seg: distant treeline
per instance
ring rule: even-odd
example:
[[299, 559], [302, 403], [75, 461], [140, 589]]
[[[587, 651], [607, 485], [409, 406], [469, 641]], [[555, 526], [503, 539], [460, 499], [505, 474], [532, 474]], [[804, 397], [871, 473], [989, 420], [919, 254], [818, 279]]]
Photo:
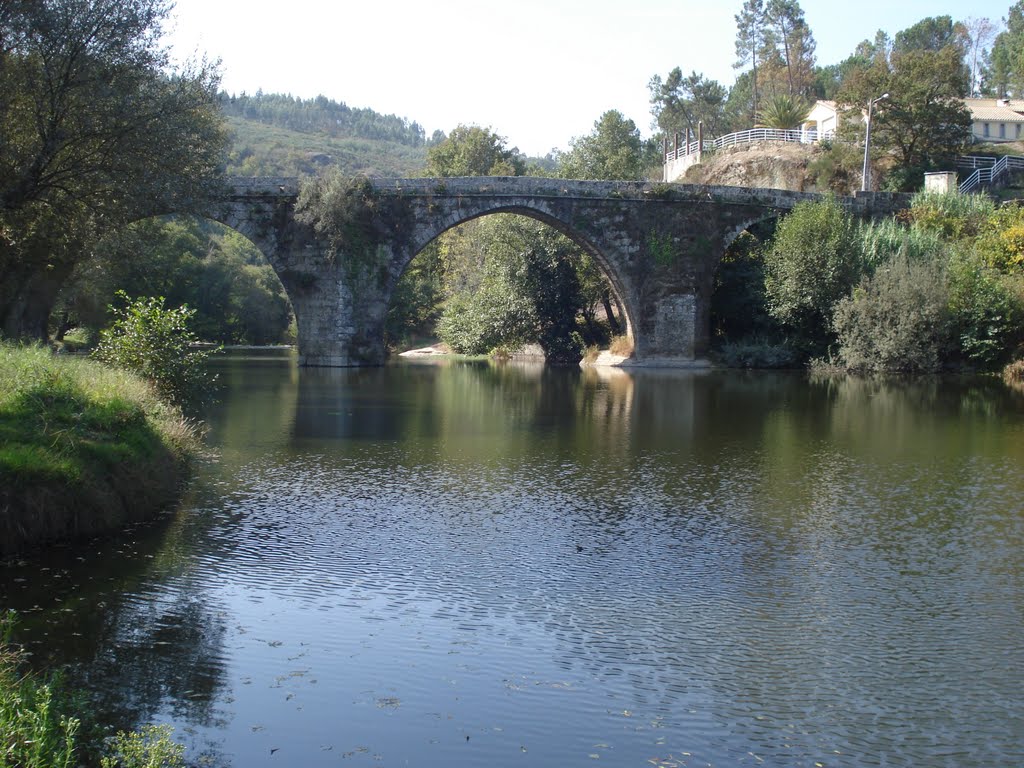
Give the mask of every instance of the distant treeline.
[[427, 143], [424, 128], [417, 123], [394, 115], [382, 115], [371, 109], [353, 108], [320, 95], [313, 99], [303, 99], [281, 94], [266, 94], [258, 90], [256, 95], [220, 93], [220, 101], [224, 115], [239, 117], [304, 133], [320, 133], [335, 137], [345, 136], [393, 142], [418, 148]]

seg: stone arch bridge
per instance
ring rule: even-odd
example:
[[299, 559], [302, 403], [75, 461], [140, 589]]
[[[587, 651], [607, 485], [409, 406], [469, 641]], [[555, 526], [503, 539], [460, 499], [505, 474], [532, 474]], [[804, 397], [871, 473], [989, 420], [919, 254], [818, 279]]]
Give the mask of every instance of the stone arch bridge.
[[[364, 181], [364, 193], [371, 201], [368, 226], [361, 228], [358, 243], [330, 242], [296, 217], [297, 179], [232, 179], [227, 192], [206, 215], [244, 234], [262, 251], [281, 279], [297, 318], [300, 365], [340, 367], [383, 364], [386, 354], [383, 339], [384, 318], [396, 283], [413, 257], [442, 232], [472, 219], [499, 212], [522, 214], [549, 224], [586, 250], [603, 269], [624, 309], [636, 364], [682, 366], [701, 363], [709, 344], [709, 312], [715, 271], [725, 249], [745, 228], [788, 211], [800, 201], [820, 199], [816, 194], [763, 189], [627, 182], [589, 182], [527, 177], [478, 177], [470, 178], [372, 179]], [[908, 204], [903, 196], [865, 193], [841, 201], [858, 217], [886, 216]]]

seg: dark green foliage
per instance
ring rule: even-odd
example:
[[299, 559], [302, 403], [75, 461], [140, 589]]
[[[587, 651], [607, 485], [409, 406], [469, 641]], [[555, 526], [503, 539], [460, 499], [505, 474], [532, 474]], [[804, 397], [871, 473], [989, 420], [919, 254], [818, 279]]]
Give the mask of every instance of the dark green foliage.
[[192, 401], [206, 394], [212, 382], [205, 365], [209, 352], [194, 348], [198, 340], [188, 326], [195, 312], [186, 306], [165, 310], [163, 297], [151, 297], [132, 300], [125, 294], [120, 293], [127, 306], [114, 310], [115, 320], [111, 327], [102, 331], [100, 343], [93, 354], [97, 359], [114, 366], [133, 372], [150, 381], [161, 395], [171, 402], [180, 404]]
[[74, 267], [103, 236], [139, 218], [171, 210], [191, 210], [215, 189], [227, 139], [216, 103], [217, 73], [206, 65], [171, 76], [168, 53], [159, 45], [160, 29], [172, 7], [164, 0], [39, 0], [35, 2], [4, 2], [0, 21], [0, 203], [0, 330], [11, 338], [45, 338], [49, 314], [61, 286]]
[[259, 91], [254, 95], [220, 93], [218, 100], [221, 110], [226, 116], [242, 118], [303, 133], [315, 133], [333, 137], [352, 137], [382, 141], [421, 148], [425, 143], [425, 130], [418, 124], [393, 115], [382, 115], [371, 109], [349, 107], [345, 104], [331, 100], [322, 95], [312, 99], [295, 98], [290, 95], [268, 94]]
[[836, 199], [827, 197], [824, 201], [799, 203], [780, 223], [771, 246], [765, 254], [765, 287], [770, 314], [785, 327], [795, 348], [810, 356], [822, 355], [835, 339], [831, 330], [831, 319], [834, 305], [848, 294], [861, 277], [864, 267], [856, 223], [842, 208]]
[[279, 279], [257, 248], [240, 234], [208, 221], [187, 217], [147, 219], [101, 241], [92, 257], [79, 265], [64, 289], [56, 306], [54, 332], [58, 339], [71, 327], [87, 327], [98, 331], [113, 321], [110, 308], [118, 289], [131, 296], [163, 295], [169, 306], [189, 305], [196, 311], [190, 326], [202, 340], [240, 344], [271, 344], [286, 341], [291, 309]]
[[482, 246], [481, 267], [469, 271], [446, 303], [438, 329], [440, 337], [456, 351], [471, 354], [483, 354], [498, 348], [514, 349], [528, 342], [539, 343], [551, 364], [574, 364], [581, 360], [584, 344], [596, 343], [577, 322], [586, 303], [580, 275], [588, 269], [573, 243], [547, 226], [523, 217], [502, 215], [481, 222], [472, 241]]
[[783, 343], [772, 339], [761, 338], [755, 336], [732, 342], [725, 342], [716, 349], [715, 358], [718, 364], [731, 368], [775, 369], [794, 368], [799, 367], [801, 360], [800, 355], [795, 350]]
[[[848, 108], [848, 116], [856, 117], [870, 102], [887, 93], [889, 97], [875, 105], [872, 120], [872, 146], [880, 150], [891, 150], [900, 162], [885, 186], [891, 190], [911, 191], [919, 188], [923, 171], [952, 167], [955, 156], [963, 151], [970, 136], [971, 118], [963, 100], [968, 91], [968, 73], [962, 62], [962, 49], [957, 45], [948, 44], [938, 50], [913, 47], [890, 53], [884, 51], [865, 67], [851, 70], [835, 99]], [[840, 131], [855, 136], [862, 132], [857, 119], [846, 119]]]
[[1008, 362], [1017, 352], [1024, 338], [1024, 292], [1019, 282], [986, 265], [983, 259], [975, 254], [958, 250], [954, 254], [949, 263], [950, 278], [949, 301], [956, 335], [964, 362], [973, 367], [992, 369]]
[[444, 272], [437, 243], [432, 243], [412, 260], [399, 280], [392, 295], [385, 324], [385, 342], [389, 349], [401, 347], [432, 336], [441, 314], [441, 309], [444, 298]]
[[989, 58], [989, 65], [986, 72], [986, 82], [988, 94], [1003, 98], [1012, 92], [1019, 99], [1024, 92], [1024, 0], [1018, 0], [1011, 5], [1005, 18], [1006, 28], [995, 37]]
[[762, 239], [750, 232], [744, 232], [731, 244], [723, 258], [716, 273], [714, 290], [711, 302], [711, 328], [713, 343], [718, 347], [748, 339], [770, 339], [781, 340], [783, 335], [781, 325], [768, 313], [764, 274], [764, 252], [766, 245]]
[[448, 177], [487, 176], [519, 176], [524, 174], [526, 169], [526, 158], [515, 148], [508, 148], [505, 138], [478, 126], [468, 126], [459, 124], [445, 140], [428, 148], [425, 176]]
[[951, 348], [951, 327], [945, 264], [938, 258], [914, 260], [901, 253], [884, 264], [870, 277], [866, 278], [850, 297], [840, 300], [836, 306], [833, 322], [839, 345], [839, 355], [843, 363], [851, 370], [924, 373], [940, 370]]
[[633, 122], [616, 110], [608, 110], [595, 122], [593, 131], [587, 136], [573, 138], [570, 151], [559, 157], [559, 176], [571, 179], [600, 180], [637, 180], [643, 177], [643, 149], [639, 131]]
[[663, 82], [659, 75], [653, 76], [648, 85], [652, 113], [662, 134], [671, 138], [678, 133], [685, 137], [688, 133], [695, 138], [702, 123], [705, 134], [709, 137], [721, 135], [729, 131], [726, 107], [727, 89], [715, 81], [706, 79], [703, 75], [695, 71], [684, 77], [680, 68], [676, 66]]

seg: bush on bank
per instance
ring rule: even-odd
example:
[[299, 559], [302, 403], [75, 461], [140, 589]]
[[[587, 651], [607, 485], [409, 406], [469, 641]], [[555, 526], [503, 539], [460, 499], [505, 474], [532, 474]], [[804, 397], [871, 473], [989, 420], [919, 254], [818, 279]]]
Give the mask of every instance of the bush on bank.
[[183, 417], [180, 411], [159, 398], [152, 386], [136, 375], [89, 360], [53, 355], [48, 349], [0, 344], [0, 556], [43, 541], [96, 533], [148, 517], [175, 501], [187, 476], [188, 466], [200, 447], [197, 427]]
[[[921, 193], [913, 198], [911, 207], [896, 218], [880, 222], [857, 223], [834, 199], [799, 204], [778, 226], [774, 238], [759, 245], [744, 259], [751, 266], [763, 259], [764, 307], [779, 329], [759, 334], [735, 319], [756, 317], [760, 311], [757, 293], [748, 289], [741, 309], [719, 299], [716, 310], [733, 313], [715, 324], [718, 354], [725, 364], [767, 365], [778, 356], [766, 354], [779, 342], [798, 359], [827, 358], [830, 365], [857, 371], [922, 373], [944, 370], [995, 371], [1014, 359], [1024, 357], [1024, 207], [996, 207], [991, 199], [980, 195]], [[757, 270], [748, 269], [747, 279], [757, 279]]]
[[171, 729], [166, 726], [146, 726], [141, 731], [119, 732], [108, 740], [87, 717], [88, 706], [82, 697], [67, 689], [59, 676], [44, 677], [25, 671], [23, 653], [9, 641], [15, 617], [10, 613], [0, 616], [0, 768], [68, 768], [97, 765], [101, 768], [181, 768], [184, 747], [171, 739]]

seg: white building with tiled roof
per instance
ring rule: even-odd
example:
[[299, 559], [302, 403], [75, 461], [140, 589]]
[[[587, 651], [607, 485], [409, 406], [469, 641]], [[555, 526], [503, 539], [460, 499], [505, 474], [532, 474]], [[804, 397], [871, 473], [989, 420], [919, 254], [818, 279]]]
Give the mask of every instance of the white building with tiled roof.
[[1003, 142], [1024, 140], [1024, 100], [990, 99], [965, 99], [965, 104], [972, 114], [972, 136], [976, 142]]

